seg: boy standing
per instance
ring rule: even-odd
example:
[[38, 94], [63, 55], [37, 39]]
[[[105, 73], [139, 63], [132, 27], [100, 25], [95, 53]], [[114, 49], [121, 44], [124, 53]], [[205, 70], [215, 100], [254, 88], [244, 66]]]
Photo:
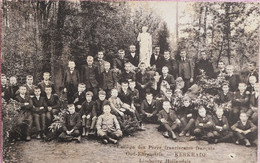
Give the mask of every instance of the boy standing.
[[175, 81], [174, 77], [170, 74], [168, 73], [169, 71], [168, 67], [164, 66], [162, 69], [162, 75], [159, 80], [158, 85], [159, 89], [162, 83], [164, 84], [165, 83], [169, 84], [170, 87], [173, 91], [175, 88]]
[[42, 135], [43, 139], [44, 138], [46, 137], [45, 133], [44, 133], [46, 129], [45, 118], [46, 120], [47, 103], [46, 105], [45, 97], [40, 96], [41, 92], [40, 88], [36, 87], [34, 90], [34, 92], [35, 96], [32, 99], [33, 105], [33, 109], [32, 109], [36, 127], [37, 129], [37, 137], [35, 138], [40, 139]]
[[79, 129], [81, 122], [81, 121], [79, 113], [75, 112], [75, 106], [72, 104], [68, 104], [68, 112], [65, 116], [64, 120], [64, 124], [62, 128], [63, 130], [63, 132], [59, 135], [59, 139], [62, 141], [73, 141], [71, 140], [76, 139], [79, 143], [81, 140], [81, 138]]
[[73, 96], [76, 92], [78, 84], [80, 79], [79, 78], [79, 74], [78, 70], [75, 69], [75, 62], [73, 61], [69, 61], [68, 64], [68, 69], [65, 70], [64, 75], [63, 81], [64, 87], [64, 92], [67, 92], [67, 97], [68, 103], [72, 103], [73, 101], [72, 96], [73, 98]]
[[164, 55], [160, 54], [160, 46], [155, 46], [154, 50], [156, 51], [151, 55], [150, 64], [157, 72], [161, 72], [163, 57], [163, 56]]
[[53, 95], [55, 92], [55, 90], [54, 83], [50, 81], [50, 73], [48, 72], [44, 72], [43, 75], [43, 82], [42, 80], [39, 84], [38, 82], [38, 86], [41, 90], [41, 94], [42, 96], [46, 96], [45, 89], [47, 87], [51, 87]]
[[101, 137], [103, 142], [103, 143], [107, 144], [108, 142], [109, 141], [115, 144], [117, 143], [117, 138], [118, 140], [121, 136], [122, 138], [122, 131], [121, 131], [119, 123], [115, 115], [113, 115], [110, 113], [111, 109], [109, 105], [104, 105], [103, 110], [104, 113], [100, 116], [98, 118], [96, 127], [97, 129], [97, 135]]
[[98, 98], [95, 103], [96, 115], [98, 117], [103, 113], [103, 109], [104, 105], [109, 105], [110, 103], [106, 98], [106, 92], [102, 90], [100, 90], [98, 94], [99, 94], [98, 97]]
[[79, 83], [78, 86], [78, 92], [74, 94], [73, 98], [73, 102], [75, 106], [76, 110], [76, 112], [79, 112], [81, 110], [82, 104], [86, 99], [85, 94], [86, 85], [83, 83]]
[[162, 56], [164, 56], [162, 64], [163, 65], [167, 67], [168, 67], [169, 73], [170, 74], [174, 76], [174, 78], [177, 78], [178, 74], [178, 66], [176, 60], [171, 58], [170, 53], [167, 49], [165, 52], [164, 50], [164, 55]]
[[45, 87], [46, 101], [47, 107], [46, 118], [48, 126], [47, 124], [48, 127], [52, 122], [54, 115], [58, 115], [59, 109], [60, 111], [60, 106], [61, 106], [59, 98], [56, 94], [52, 94], [52, 87], [48, 86]]
[[8, 87], [8, 91], [11, 99], [14, 99], [19, 88], [17, 84], [17, 78], [15, 76], [11, 76], [13, 77], [10, 77], [10, 83], [9, 81], [10, 85]]
[[158, 108], [159, 110], [158, 105], [158, 103], [153, 98], [153, 94], [151, 93], [146, 93], [146, 99], [143, 100], [141, 104], [140, 110], [143, 121], [154, 123], [156, 123], [158, 118], [157, 119]]
[[7, 79], [5, 74], [1, 74], [1, 96], [7, 103], [10, 99], [10, 97], [8, 91]]
[[139, 63], [139, 54], [136, 54], [136, 49], [135, 45], [130, 45], [129, 48], [130, 53], [126, 56], [127, 60], [135, 67], [138, 67]]
[[26, 78], [26, 84], [24, 85], [26, 88], [27, 89], [26, 94], [30, 96], [31, 98], [34, 97], [34, 90], [36, 87], [37, 86], [33, 85], [33, 76], [31, 75], [27, 75]]
[[110, 70], [110, 64], [109, 62], [105, 62], [104, 65], [104, 72], [102, 74], [101, 81], [102, 85], [101, 83], [101, 87], [105, 92], [106, 90], [107, 95], [111, 90], [111, 89], [115, 88], [117, 81], [117, 79], [113, 71]]
[[236, 92], [238, 87], [239, 82], [240, 84], [240, 79], [239, 75], [235, 74], [234, 73], [234, 67], [232, 65], [228, 65], [227, 67], [226, 65], [226, 70], [227, 74], [225, 78], [228, 82], [229, 80], [229, 85], [231, 93], [232, 92]]

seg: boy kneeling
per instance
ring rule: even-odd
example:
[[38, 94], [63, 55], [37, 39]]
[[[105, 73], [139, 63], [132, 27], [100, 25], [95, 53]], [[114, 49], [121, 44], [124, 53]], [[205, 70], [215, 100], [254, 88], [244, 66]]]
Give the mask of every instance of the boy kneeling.
[[99, 116], [97, 122], [96, 126], [97, 130], [97, 135], [101, 137], [104, 144], [107, 144], [108, 142], [109, 141], [115, 144], [116, 144], [118, 139], [121, 137], [122, 137], [122, 131], [121, 131], [119, 123], [115, 115], [113, 115], [110, 113], [111, 109], [109, 105], [104, 105], [103, 110], [103, 114]]
[[81, 121], [80, 114], [76, 112], [75, 113], [75, 108], [74, 104], [68, 104], [68, 112], [70, 112], [66, 114], [64, 120], [63, 131], [59, 136], [59, 140], [62, 141], [73, 141], [71, 140], [76, 139], [79, 143], [81, 140], [81, 138], [79, 128], [81, 125]]

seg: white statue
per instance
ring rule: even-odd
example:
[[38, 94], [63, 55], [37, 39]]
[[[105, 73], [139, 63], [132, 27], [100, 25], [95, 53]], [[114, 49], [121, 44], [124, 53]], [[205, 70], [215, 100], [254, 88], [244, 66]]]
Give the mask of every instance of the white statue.
[[140, 58], [139, 56], [140, 62], [144, 62], [148, 68], [149, 65], [150, 67], [150, 60], [152, 53], [152, 37], [148, 32], [147, 34], [147, 29], [149, 29], [145, 26], [143, 26], [142, 29], [142, 33], [139, 33], [138, 38], [137, 36], [137, 41], [139, 41], [140, 49]]

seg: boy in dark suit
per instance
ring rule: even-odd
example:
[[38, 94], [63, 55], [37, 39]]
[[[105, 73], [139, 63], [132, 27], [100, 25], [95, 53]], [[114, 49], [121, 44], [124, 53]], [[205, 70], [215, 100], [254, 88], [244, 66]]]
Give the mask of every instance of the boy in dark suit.
[[83, 102], [81, 111], [80, 112], [82, 119], [82, 123], [83, 129], [82, 136], [88, 136], [90, 134], [94, 134], [94, 128], [96, 123], [97, 115], [96, 117], [95, 103], [96, 102], [92, 101], [93, 93], [91, 91], [87, 91], [89, 92], [86, 92], [86, 100], [87, 101]]
[[216, 73], [215, 71], [215, 76], [214, 74], [215, 78], [220, 77], [224, 77], [226, 73], [225, 69], [225, 65], [224, 61], [220, 60], [218, 63], [218, 68], [217, 66], [218, 69]]
[[187, 56], [185, 49], [184, 51], [183, 49], [180, 53], [181, 59], [178, 64], [179, 66], [179, 75], [177, 76], [182, 77], [183, 81], [184, 79], [185, 85], [183, 91], [185, 93], [191, 85], [192, 81], [193, 83], [194, 75], [194, 67], [192, 62], [186, 58]]
[[164, 50], [164, 55], [162, 56], [164, 56], [162, 61], [162, 65], [168, 67], [169, 73], [170, 74], [174, 76], [174, 78], [177, 78], [178, 76], [178, 65], [176, 61], [176, 60], [171, 58], [170, 53], [167, 49], [165, 52]]
[[120, 70], [122, 72], [125, 68], [125, 63], [129, 61], [128, 60], [125, 56], [125, 51], [123, 49], [119, 49], [121, 50], [118, 50], [118, 57], [116, 57], [113, 61], [113, 68], [116, 69]]
[[245, 91], [247, 86], [246, 85], [245, 83], [239, 83], [238, 85], [238, 89], [239, 91], [234, 94], [232, 102], [232, 110], [231, 110], [229, 118], [230, 118], [230, 124], [232, 125], [238, 121], [239, 120], [239, 116], [241, 112], [247, 113], [246, 112], [248, 111], [248, 107], [249, 97], [246, 93]]
[[45, 99], [45, 97], [40, 96], [41, 92], [40, 88], [37, 87], [34, 90], [34, 94], [36, 95], [32, 98], [33, 106], [32, 112], [33, 110], [33, 115], [35, 123], [37, 130], [37, 137], [35, 138], [40, 139], [42, 135], [43, 139], [44, 138], [46, 137], [45, 133], [46, 127], [46, 123], [45, 118], [46, 120], [47, 105]]
[[26, 94], [30, 96], [31, 98], [34, 97], [34, 90], [36, 87], [37, 86], [33, 85], [33, 80], [34, 82], [33, 77], [32, 75], [27, 75], [26, 78], [26, 84], [24, 85], [26, 88], [27, 89]]
[[97, 82], [98, 77], [98, 73], [97, 69], [94, 64], [93, 65], [94, 60], [92, 56], [88, 56], [87, 59], [87, 65], [83, 65], [81, 73], [81, 81], [86, 84], [86, 91], [92, 91], [94, 95], [95, 99], [97, 97], [98, 85], [98, 80]]
[[105, 62], [104, 57], [104, 51], [98, 51], [97, 56], [97, 61], [94, 62], [94, 64], [97, 68], [98, 74], [99, 76], [104, 72], [105, 68], [104, 68], [106, 60]]
[[54, 115], [58, 115], [58, 114], [60, 110], [60, 106], [61, 106], [59, 98], [57, 95], [52, 93], [52, 87], [48, 86], [45, 87], [46, 98], [47, 110], [46, 114], [47, 126], [48, 126], [52, 123]]
[[73, 102], [75, 106], [76, 110], [76, 112], [79, 112], [80, 111], [82, 107], [82, 103], [86, 100], [85, 93], [86, 85], [83, 83], [79, 83], [78, 86], [78, 92], [74, 94], [73, 98]]
[[196, 139], [204, 139], [208, 141], [209, 142], [213, 142], [215, 137], [213, 133], [214, 125], [212, 118], [209, 114], [206, 114], [206, 109], [202, 106], [200, 106], [198, 110], [198, 116], [195, 122], [195, 127], [194, 134]]
[[68, 64], [68, 69], [65, 70], [64, 75], [63, 81], [64, 87], [64, 92], [67, 92], [67, 97], [68, 103], [72, 103], [73, 101], [73, 95], [77, 92], [77, 88], [80, 78], [79, 79], [79, 74], [78, 70], [75, 69], [75, 62], [73, 61], [69, 61]]
[[258, 135], [254, 132], [256, 132], [257, 128], [249, 119], [248, 121], [248, 115], [247, 117], [246, 113], [240, 113], [240, 120], [235, 123], [231, 128], [235, 133], [237, 139], [236, 144], [246, 143], [244, 144], [247, 146], [251, 146], [251, 143], [254, 139], [254, 135]]
[[251, 121], [256, 125], [259, 123], [257, 123], [258, 121], [258, 95], [259, 97], [258, 91], [259, 87], [258, 83], [255, 83], [254, 87], [254, 91], [250, 93], [252, 94], [249, 95], [249, 111], [248, 109], [247, 114]]
[[216, 140], [215, 138], [215, 143], [224, 142], [231, 142], [233, 135], [233, 134], [230, 130], [228, 120], [223, 114], [224, 114], [224, 112], [223, 108], [220, 108], [220, 107], [216, 109], [216, 114], [217, 115], [213, 116], [214, 128], [213, 135], [214, 133]]
[[259, 77], [258, 73], [258, 69], [256, 67], [256, 62], [251, 61], [251, 62], [248, 63], [248, 67], [247, 78], [246, 84], [247, 83], [250, 76], [255, 76], [257, 80], [256, 82], [258, 82], [258, 75]]
[[102, 74], [101, 81], [102, 85], [101, 83], [101, 88], [105, 91], [106, 91], [107, 94], [109, 94], [111, 90], [112, 89], [116, 87], [117, 79], [117, 77], [116, 77], [114, 72], [111, 70], [110, 69], [110, 64], [109, 62], [105, 62], [104, 65], [104, 72]]
[[162, 69], [162, 74], [159, 80], [158, 85], [159, 89], [160, 88], [162, 83], [163, 85], [165, 81], [167, 84], [169, 84], [170, 87], [173, 91], [175, 88], [175, 81], [174, 77], [170, 74], [168, 73], [169, 71], [168, 67], [164, 66]]
[[161, 110], [158, 114], [158, 120], [163, 127], [167, 130], [163, 135], [166, 137], [172, 136], [170, 137], [175, 140], [176, 138], [176, 136], [174, 132], [177, 128], [178, 130], [181, 124], [181, 122], [177, 117], [175, 111], [172, 109], [169, 101], [164, 101], [163, 104], [163, 110]]
[[153, 99], [153, 94], [151, 93], [146, 93], [146, 99], [143, 100], [141, 104], [140, 109], [141, 116], [143, 121], [152, 123], [156, 123], [158, 119], [157, 116], [158, 110], [158, 108], [159, 110], [157, 101]]
[[68, 112], [65, 116], [64, 120], [64, 124], [62, 128], [63, 131], [62, 132], [59, 136], [59, 140], [62, 141], [72, 141], [74, 139], [78, 141], [76, 142], [81, 142], [81, 138], [79, 129], [81, 124], [80, 114], [76, 112], [75, 111], [75, 106], [72, 104], [68, 104]]
[[126, 64], [125, 62], [125, 69], [126, 70], [122, 71], [121, 78], [119, 82], [122, 83], [124, 81], [134, 80], [135, 82], [135, 72], [131, 70], [131, 63], [127, 62]]
[[156, 71], [160, 73], [161, 71], [163, 60], [163, 56], [164, 55], [160, 54], [160, 46], [155, 46], [154, 50], [156, 51], [151, 55], [150, 62], [150, 64]]
[[226, 66], [226, 70], [227, 74], [225, 78], [228, 82], [229, 80], [229, 85], [231, 93], [232, 92], [236, 92], [238, 88], [238, 84], [240, 83], [240, 79], [239, 75], [233, 73], [234, 69], [235, 68], [231, 65], [227, 65], [229, 66]]
[[110, 103], [106, 98], [106, 92], [102, 90], [100, 90], [98, 94], [99, 94], [98, 97], [98, 98], [95, 102], [96, 116], [98, 117], [103, 113], [103, 109], [104, 105], [110, 105]]
[[17, 78], [15, 76], [11, 76], [13, 77], [10, 77], [9, 82], [10, 83], [8, 87], [8, 91], [11, 99], [14, 99], [15, 97], [18, 93], [17, 90], [18, 92], [19, 86], [17, 84]]
[[38, 86], [41, 90], [41, 96], [46, 96], [45, 89], [46, 87], [50, 87], [52, 88], [52, 92], [54, 95], [55, 91], [54, 83], [50, 81], [50, 73], [48, 72], [44, 72], [43, 75], [43, 82], [42, 80], [39, 84], [38, 82]]
[[200, 76], [202, 72], [205, 72], [205, 75], [210, 78], [213, 78], [214, 76], [214, 71], [213, 67], [212, 62], [211, 62], [207, 59], [207, 55], [205, 51], [201, 51], [200, 54], [202, 58], [202, 59], [197, 62], [194, 69], [194, 75], [197, 79], [198, 80], [197, 76], [198, 78], [199, 74]]
[[98, 117], [96, 128], [97, 128], [97, 135], [102, 138], [103, 143], [106, 144], [110, 141], [111, 142], [115, 144], [116, 144], [119, 138], [123, 135], [118, 121], [115, 115], [111, 114], [111, 109], [109, 105], [104, 105], [103, 110], [103, 114]]
[[7, 103], [10, 99], [10, 98], [8, 90], [7, 79], [5, 74], [1, 74], [1, 96]]
[[23, 126], [25, 123], [25, 132], [26, 140], [29, 141], [31, 140], [30, 134], [31, 130], [32, 122], [33, 122], [32, 111], [33, 105], [32, 101], [30, 97], [26, 95], [26, 87], [24, 86], [20, 86], [19, 89], [19, 93], [16, 97], [15, 99], [21, 104], [21, 109], [19, 113], [19, 114], [23, 115], [23, 118], [18, 119], [18, 126]]
[[136, 68], [138, 67], [139, 63], [139, 54], [136, 53], [136, 49], [135, 45], [130, 45], [129, 48], [130, 53], [127, 55], [126, 56], [127, 60]]

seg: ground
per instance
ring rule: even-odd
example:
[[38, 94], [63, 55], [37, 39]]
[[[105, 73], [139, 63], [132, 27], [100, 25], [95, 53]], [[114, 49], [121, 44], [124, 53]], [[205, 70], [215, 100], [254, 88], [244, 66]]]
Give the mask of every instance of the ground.
[[44, 142], [34, 139], [29, 142], [22, 142], [24, 141], [15, 142], [13, 149], [14, 149], [11, 153], [12, 157], [11, 160], [6, 160], [5, 162], [37, 163], [78, 163], [76, 162], [85, 163], [161, 163], [195, 163], [199, 162], [216, 163], [253, 163], [257, 162], [257, 147], [247, 147], [228, 143], [210, 144], [204, 141], [191, 141], [187, 142], [183, 140], [179, 140], [176, 142], [170, 139], [164, 138], [157, 130], [158, 125], [150, 124], [146, 126], [146, 131], [140, 131], [134, 134], [133, 136], [125, 137], [116, 145], [110, 144], [106, 145], [102, 144], [96, 140], [92, 140], [82, 139], [81, 143], [72, 142], [68, 143], [61, 143], [56, 141]]

